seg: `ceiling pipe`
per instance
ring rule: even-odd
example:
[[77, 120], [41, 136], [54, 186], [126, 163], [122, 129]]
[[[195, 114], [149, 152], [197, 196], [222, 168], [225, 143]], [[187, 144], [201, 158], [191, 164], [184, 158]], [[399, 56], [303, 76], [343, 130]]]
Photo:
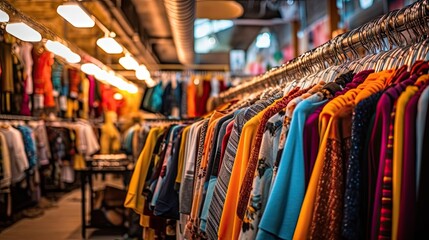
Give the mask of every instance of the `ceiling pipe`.
[[164, 0], [164, 3], [169, 21], [171, 26], [172, 33], [174, 41], [177, 51], [178, 58], [180, 63], [185, 65], [194, 64], [194, 31], [195, 9], [195, 0]]

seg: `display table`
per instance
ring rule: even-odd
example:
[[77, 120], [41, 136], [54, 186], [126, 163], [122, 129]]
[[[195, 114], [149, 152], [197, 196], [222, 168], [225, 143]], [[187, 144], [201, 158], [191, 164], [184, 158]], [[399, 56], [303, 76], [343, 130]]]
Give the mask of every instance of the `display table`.
[[[97, 174], [121, 174], [125, 178], [131, 174], [133, 170], [133, 166], [130, 162], [117, 164], [112, 164], [115, 166], [107, 166], [106, 161], [111, 161], [107, 158], [104, 158], [104, 164], [94, 164], [96, 161], [96, 157], [86, 161], [87, 168], [76, 171], [80, 173], [81, 183], [81, 199], [82, 229], [82, 238], [86, 240], [86, 229], [91, 228], [100, 228], [100, 226], [95, 226], [88, 222], [86, 216], [86, 194], [85, 194], [87, 190], [86, 186], [87, 182], [89, 186], [90, 195], [89, 199], [90, 203], [89, 207], [90, 209], [90, 213], [92, 213], [94, 209], [94, 203], [93, 176]], [[110, 155], [112, 156], [111, 160], [118, 161], [117, 156]]]

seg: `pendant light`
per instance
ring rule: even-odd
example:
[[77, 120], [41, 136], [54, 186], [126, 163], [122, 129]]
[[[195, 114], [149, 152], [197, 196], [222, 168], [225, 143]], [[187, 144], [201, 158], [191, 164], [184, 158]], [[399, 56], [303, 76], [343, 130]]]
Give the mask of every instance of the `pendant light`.
[[1, 10], [0, 11], [0, 22], [8, 22], [10, 18], [9, 19], [9, 15], [5, 12]]
[[66, 20], [72, 25], [77, 28], [90, 28], [94, 27], [95, 23], [95, 21], [76, 3], [65, 3], [65, 4], [58, 6], [57, 11], [58, 14]]
[[122, 56], [119, 60], [119, 63], [127, 70], [136, 70], [139, 66], [138, 62], [128, 53], [127, 52], [123, 58]]
[[123, 48], [122, 47], [114, 38], [115, 34], [114, 33], [110, 33], [110, 36], [106, 36], [97, 40], [97, 45], [108, 54], [119, 54], [123, 52]]
[[18, 22], [16, 23], [8, 23], [6, 26], [6, 31], [13, 36], [23, 41], [30, 42], [38, 42], [42, 40], [42, 37], [40, 33], [26, 24], [22, 22]]

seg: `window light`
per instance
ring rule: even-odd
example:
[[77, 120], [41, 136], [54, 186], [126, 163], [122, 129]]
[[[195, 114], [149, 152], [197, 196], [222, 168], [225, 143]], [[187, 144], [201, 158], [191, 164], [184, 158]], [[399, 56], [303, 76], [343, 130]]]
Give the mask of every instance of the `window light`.
[[110, 54], [118, 54], [122, 53], [123, 49], [121, 45], [113, 38], [109, 37], [105, 37], [98, 39], [96, 43], [98, 44], [97, 45], [107, 53]]
[[85, 73], [86, 74], [91, 75], [95, 75], [101, 71], [101, 69], [96, 65], [92, 63], [86, 63], [81, 65], [81, 71]]
[[75, 27], [80, 28], [89, 28], [94, 27], [95, 23], [95, 22], [78, 4], [72, 3], [70, 4], [65, 4], [58, 6], [57, 11], [57, 13]]
[[129, 54], [127, 53], [123, 58], [122, 56], [119, 60], [119, 63], [127, 70], [136, 70], [139, 66], [138, 62]]
[[268, 32], [264, 32], [264, 33], [258, 35], [256, 41], [256, 47], [259, 48], [269, 48], [271, 44], [271, 37], [269, 33]]
[[38, 42], [42, 40], [42, 37], [40, 33], [26, 24], [22, 22], [18, 22], [20, 23], [10, 23], [6, 25], [6, 31], [13, 36], [23, 41], [30, 42]]
[[10, 18], [9, 19], [9, 15], [5, 12], [1, 10], [0, 11], [0, 22], [8, 22]]

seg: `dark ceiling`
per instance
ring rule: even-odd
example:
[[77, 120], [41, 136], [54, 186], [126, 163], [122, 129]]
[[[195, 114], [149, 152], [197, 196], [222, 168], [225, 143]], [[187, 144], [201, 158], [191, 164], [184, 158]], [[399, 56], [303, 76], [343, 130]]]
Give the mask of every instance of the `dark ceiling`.
[[[180, 66], [171, 28], [163, 0], [84, 0], [80, 2], [84, 7], [110, 30], [116, 32], [118, 41], [142, 63], [147, 65], [149, 69], [171, 69]], [[118, 63], [118, 59], [124, 54], [114, 55], [107, 55], [94, 44], [98, 38], [104, 35], [100, 28], [84, 29], [76, 29], [62, 19], [56, 12], [56, 8], [65, 1], [61, 0], [10, 0], [9, 2], [26, 14], [55, 32], [59, 36], [73, 44], [111, 67], [116, 71], [131, 80], [136, 80], [133, 72], [124, 70]], [[273, 27], [287, 24], [286, 16], [282, 16], [282, 11], [289, 6], [288, 1], [284, 0], [236, 0], [242, 6], [244, 11], [243, 15], [234, 21], [234, 27], [222, 33], [224, 38], [229, 40], [230, 49], [247, 49], [263, 27]], [[200, 64], [220, 64], [228, 67], [228, 53], [209, 53], [207, 54], [195, 54], [194, 62], [196, 66]], [[200, 1], [208, 0], [196, 0], [196, 4]]]

